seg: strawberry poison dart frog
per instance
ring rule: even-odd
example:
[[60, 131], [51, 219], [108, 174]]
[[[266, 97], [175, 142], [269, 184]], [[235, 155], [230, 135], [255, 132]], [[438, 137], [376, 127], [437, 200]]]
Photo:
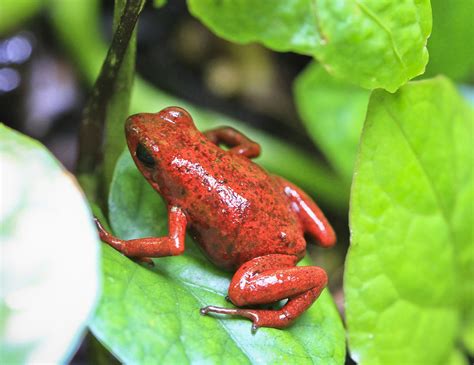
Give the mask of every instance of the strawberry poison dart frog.
[[[202, 133], [196, 128], [190, 115], [183, 108], [169, 107], [157, 113], [144, 113], [133, 115], [127, 119], [125, 128], [128, 147], [135, 163], [147, 181], [164, 199], [168, 208], [169, 234], [165, 237], [122, 240], [110, 234], [96, 221], [101, 239], [128, 257], [145, 260], [151, 257], [181, 255], [185, 249], [185, 232], [189, 231], [211, 262], [223, 269], [234, 272], [228, 292], [228, 298], [235, 306], [244, 308], [227, 308], [208, 306], [201, 309], [202, 314], [215, 313], [242, 316], [253, 321], [253, 331], [262, 326], [280, 328], [288, 326], [316, 300], [327, 283], [327, 275], [322, 268], [313, 266], [297, 267], [296, 263], [304, 256], [306, 247], [305, 234], [314, 237], [321, 246], [328, 247], [334, 245], [336, 239], [334, 231], [315, 202], [299, 188], [279, 176], [272, 175], [250, 160], [260, 155], [260, 145], [230, 127], [222, 127]], [[282, 308], [273, 310], [259, 308], [255, 306], [277, 302], [283, 299], [289, 299]], [[228, 149], [221, 149], [218, 145], [225, 145]]]

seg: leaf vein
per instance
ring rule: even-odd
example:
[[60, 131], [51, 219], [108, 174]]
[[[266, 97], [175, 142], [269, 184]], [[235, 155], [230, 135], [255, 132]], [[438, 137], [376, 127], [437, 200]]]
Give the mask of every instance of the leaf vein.
[[389, 29], [375, 13], [365, 5], [359, 1], [355, 0], [355, 3], [359, 8], [364, 13], [371, 19], [388, 35], [390, 42], [391, 47], [395, 55], [398, 62], [405, 68], [407, 68], [399, 52], [397, 47], [393, 36], [393, 32]]

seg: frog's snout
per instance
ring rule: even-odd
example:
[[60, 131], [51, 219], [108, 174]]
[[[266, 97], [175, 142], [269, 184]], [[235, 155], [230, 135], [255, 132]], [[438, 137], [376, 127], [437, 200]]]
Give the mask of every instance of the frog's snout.
[[154, 119], [155, 115], [151, 113], [138, 113], [140, 114], [135, 114], [130, 116], [126, 119], [125, 126], [125, 130], [127, 134], [134, 132], [137, 132], [140, 128], [140, 127], [145, 125], [150, 122], [149, 121]]

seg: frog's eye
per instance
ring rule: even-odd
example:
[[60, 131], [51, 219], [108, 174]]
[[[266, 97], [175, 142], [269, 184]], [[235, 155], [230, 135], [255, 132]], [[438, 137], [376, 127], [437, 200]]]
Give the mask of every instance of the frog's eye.
[[155, 161], [151, 154], [148, 151], [140, 142], [137, 146], [136, 151], [136, 155], [138, 159], [145, 167], [152, 168], [155, 166]]

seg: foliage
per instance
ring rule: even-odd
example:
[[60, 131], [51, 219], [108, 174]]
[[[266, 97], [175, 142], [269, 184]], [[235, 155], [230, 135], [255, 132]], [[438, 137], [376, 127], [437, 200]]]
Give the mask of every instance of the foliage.
[[431, 8], [428, 0], [415, 1], [409, 0], [400, 1], [384, 0], [293, 0], [275, 3], [267, 1], [256, 2], [249, 0], [188, 0], [191, 12], [219, 35], [234, 42], [245, 43], [257, 41], [272, 49], [280, 51], [292, 51], [313, 56], [321, 62], [329, 73], [348, 81], [370, 89], [381, 87], [393, 92], [408, 80], [422, 73], [428, 60], [426, 41], [431, 31]]
[[356, 361], [373, 364], [422, 363], [445, 363], [451, 354], [460, 330], [460, 317], [473, 307], [474, 289], [471, 280], [474, 275], [474, 257], [472, 227], [474, 193], [473, 174], [473, 153], [474, 111], [465, 103], [449, 81], [442, 78], [408, 84], [392, 95], [378, 90], [372, 94], [362, 137], [351, 197], [350, 223], [352, 235], [352, 245], [347, 258], [345, 277], [346, 310], [351, 352]]
[[[75, 351], [81, 339], [89, 315], [95, 304], [99, 283], [98, 237], [91, 220], [91, 215], [77, 184], [41, 144], [0, 124], [0, 161], [2, 170], [8, 173], [2, 176], [1, 192], [2, 200], [0, 215], [1, 224], [0, 237], [2, 290], [0, 296], [0, 332], [2, 336], [0, 347], [2, 363], [14, 364], [23, 363], [54, 363], [67, 361]], [[71, 266], [71, 252], [74, 252], [74, 260], [82, 264]]]
[[474, 31], [472, 14], [474, 14], [474, 2], [470, 0], [460, 0], [449, 2], [442, 0], [432, 0], [433, 16], [433, 21], [434, 25], [432, 34], [429, 40], [428, 46], [430, 54], [430, 62], [428, 63], [426, 76], [434, 76], [438, 74], [444, 74], [459, 82], [473, 80], [474, 74], [474, 52], [472, 52], [472, 41], [474, 38]]
[[[262, 144], [263, 156], [257, 161], [269, 170], [299, 184], [337, 215], [350, 215], [351, 245], [344, 272], [349, 349], [354, 360], [367, 364], [417, 363], [464, 364], [466, 352], [474, 355], [473, 234], [473, 113], [448, 79], [441, 77], [423, 81], [407, 82], [427, 70], [424, 78], [442, 73], [461, 83], [473, 82], [474, 54], [467, 45], [472, 41], [472, 0], [462, 0], [447, 4], [440, 0], [433, 0], [433, 35], [429, 0], [293, 0], [278, 2], [239, 0], [188, 0], [189, 11], [218, 36], [237, 43], [258, 42], [275, 51], [305, 54], [315, 58], [294, 82], [294, 101], [309, 135], [328, 162], [307, 154], [298, 147], [222, 115], [196, 107], [156, 89], [134, 74], [135, 40], [133, 35], [118, 79], [117, 90], [107, 102], [104, 149], [105, 179], [89, 178], [101, 184], [102, 201], [109, 199], [109, 219], [115, 233], [123, 238], [165, 234], [167, 220], [164, 205], [138, 173], [126, 151], [115, 163], [124, 149], [123, 120], [127, 113], [158, 110], [171, 104], [188, 108], [200, 130], [228, 123]], [[283, 362], [338, 364], [344, 363], [344, 330], [328, 290], [294, 326], [285, 330], [261, 329], [252, 337], [248, 320], [199, 317], [199, 307], [209, 304], [231, 306], [223, 300], [231, 276], [209, 265], [190, 238], [185, 256], [155, 259], [156, 267], [151, 271], [103, 245], [102, 276], [105, 288], [97, 312], [89, 326], [97, 337], [122, 362], [278, 363]], [[49, 0], [47, 10], [56, 35], [90, 84], [96, 79], [107, 51], [99, 25], [99, 5], [97, 0]], [[0, 33], [11, 29], [41, 9], [41, 2], [6, 0], [0, 6]], [[115, 19], [116, 24], [125, 0], [116, 0]], [[1, 302], [2, 318], [11, 319], [11, 311]], [[31, 353], [31, 342], [11, 353]], [[152, 1], [157, 10], [167, 4], [162, 0]], [[352, 183], [350, 210], [348, 202]], [[5, 331], [5, 319], [0, 328]]]

